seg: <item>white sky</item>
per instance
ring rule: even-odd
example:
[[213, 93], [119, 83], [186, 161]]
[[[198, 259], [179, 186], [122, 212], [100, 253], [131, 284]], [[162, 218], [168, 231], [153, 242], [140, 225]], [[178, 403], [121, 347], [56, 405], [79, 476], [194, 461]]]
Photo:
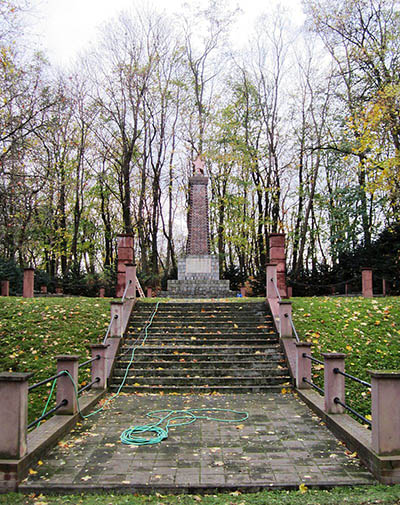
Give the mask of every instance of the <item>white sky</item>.
[[[128, 10], [132, 7], [142, 3], [135, 0], [36, 0], [37, 4], [36, 11], [39, 18], [34, 29], [39, 35], [44, 50], [52, 63], [59, 65], [67, 65], [73, 61], [77, 55], [95, 41], [97, 36], [97, 29], [100, 25], [118, 15], [121, 10]], [[229, 0], [233, 8], [238, 5], [244, 12], [237, 26], [236, 41], [243, 45], [251, 35], [254, 20], [262, 13], [268, 14], [278, 3], [288, 11], [294, 24], [302, 24], [304, 20], [300, 0]], [[153, 0], [150, 4], [155, 6], [157, 10], [171, 12], [179, 12], [183, 0]], [[186, 4], [207, 4], [207, 0], [186, 0]]]

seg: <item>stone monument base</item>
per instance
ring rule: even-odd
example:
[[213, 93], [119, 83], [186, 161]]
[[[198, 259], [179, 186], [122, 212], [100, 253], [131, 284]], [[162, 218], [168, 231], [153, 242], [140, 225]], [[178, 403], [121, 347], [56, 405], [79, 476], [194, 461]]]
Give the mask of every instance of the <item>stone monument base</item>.
[[178, 280], [168, 280], [168, 291], [164, 294], [169, 297], [176, 298], [180, 297], [189, 298], [203, 298], [221, 298], [234, 296], [234, 294], [229, 288], [229, 280], [219, 280], [219, 264], [217, 255], [188, 255], [178, 261]]

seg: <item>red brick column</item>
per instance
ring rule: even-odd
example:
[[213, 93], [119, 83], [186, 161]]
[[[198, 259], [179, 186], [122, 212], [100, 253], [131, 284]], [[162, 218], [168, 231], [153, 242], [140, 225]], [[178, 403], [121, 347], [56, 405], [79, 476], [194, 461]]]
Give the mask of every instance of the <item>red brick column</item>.
[[369, 298], [373, 297], [373, 272], [371, 268], [363, 268], [362, 271], [362, 293], [363, 297], [367, 297]]
[[205, 255], [210, 254], [209, 235], [208, 208], [208, 201], [207, 190], [208, 178], [200, 174], [196, 174], [189, 179], [190, 194], [189, 195], [189, 207], [188, 230], [187, 255]]
[[1, 296], [9, 296], [9, 280], [4, 280], [2, 281], [1, 282]]
[[23, 288], [23, 297], [30, 298], [34, 297], [34, 272], [35, 268], [29, 267], [24, 269]]
[[285, 233], [275, 233], [269, 235], [269, 252], [270, 262], [277, 264], [277, 284], [281, 297], [287, 297], [286, 274], [286, 265], [285, 242]]
[[117, 238], [118, 249], [117, 254], [117, 278], [116, 297], [122, 297], [125, 289], [126, 277], [126, 264], [132, 264], [134, 257], [134, 236], [125, 234], [120, 234]]

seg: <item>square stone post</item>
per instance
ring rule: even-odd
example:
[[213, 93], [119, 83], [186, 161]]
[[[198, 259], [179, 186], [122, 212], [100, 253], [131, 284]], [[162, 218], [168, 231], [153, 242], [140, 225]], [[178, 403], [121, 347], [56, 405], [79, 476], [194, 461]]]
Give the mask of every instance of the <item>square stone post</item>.
[[146, 292], [147, 290], [146, 297], [148, 298], [152, 298], [153, 294], [152, 289], [151, 287], [147, 287]]
[[362, 296], [365, 297], [369, 298], [373, 297], [373, 272], [371, 268], [363, 268], [362, 271]]
[[99, 297], [104, 298], [105, 296], [105, 289], [104, 287], [100, 287], [99, 290]]
[[271, 263], [277, 263], [277, 284], [281, 297], [287, 297], [286, 276], [286, 264], [285, 241], [285, 233], [273, 233], [269, 235], [269, 258]]
[[338, 353], [323, 353], [324, 363], [324, 411], [330, 414], [341, 414], [344, 412], [344, 408], [340, 405], [334, 402], [335, 398], [338, 398], [341, 402], [345, 403], [345, 377], [339, 373], [335, 372], [336, 369], [344, 373], [346, 354]]
[[1, 296], [9, 296], [9, 280], [2, 280], [1, 283]]
[[134, 264], [127, 264], [125, 265], [126, 271], [126, 282], [128, 285], [128, 287], [126, 295], [127, 298], [136, 298], [136, 265]]
[[305, 378], [311, 382], [311, 360], [304, 357], [303, 354], [311, 355], [311, 342], [296, 342], [296, 387], [299, 389], [308, 389], [312, 387], [302, 380]]
[[119, 234], [117, 238], [117, 278], [116, 297], [122, 297], [125, 289], [126, 281], [126, 264], [132, 264], [134, 259], [134, 239], [133, 235], [125, 234]]
[[[77, 413], [77, 401], [74, 386], [69, 376], [63, 375], [57, 379], [56, 398], [57, 405], [65, 399], [68, 403], [55, 412], [60, 415], [72, 415]], [[69, 372], [75, 384], [76, 388], [78, 388], [78, 374], [79, 356], [75, 355], [61, 355], [56, 356], [57, 362], [57, 374], [64, 370]]]
[[277, 286], [277, 265], [274, 263], [268, 263], [266, 266], [266, 289], [267, 299], [277, 299], [278, 297], [274, 285]]
[[386, 279], [382, 279], [382, 292], [383, 296], [386, 296], [387, 294], [387, 284]]
[[110, 331], [109, 336], [112, 337], [122, 337], [123, 310], [123, 301], [111, 301], [111, 314], [112, 322]]
[[2, 372], [0, 375], [0, 459], [19, 459], [26, 455], [27, 449], [27, 428], [28, 406], [28, 380], [34, 374], [30, 373], [16, 373]]
[[292, 309], [292, 302], [288, 300], [283, 300], [278, 303], [279, 307], [279, 311], [280, 331], [279, 329], [280, 338], [288, 337], [292, 337], [292, 327], [291, 323]]
[[400, 370], [394, 371], [369, 371], [371, 376], [372, 424], [372, 447], [375, 452], [380, 455], [400, 455]]
[[93, 384], [92, 389], [105, 389], [107, 386], [106, 362], [108, 345], [106, 344], [92, 344], [90, 346], [92, 354], [92, 358], [96, 358], [97, 356], [101, 357], [91, 363], [91, 377], [92, 381], [98, 378], [100, 379], [98, 383]]
[[241, 297], [246, 297], [246, 288], [247, 287], [243, 286], [241, 288], [240, 286], [240, 291]]
[[63, 287], [61, 286], [56, 286], [55, 293], [56, 291], [56, 294], [62, 295], [63, 293]]
[[288, 298], [294, 297], [293, 296], [293, 288], [292, 286], [288, 286], [287, 289], [287, 294]]
[[23, 297], [27, 298], [31, 298], [34, 297], [34, 273], [35, 269], [31, 267], [29, 267], [24, 269], [23, 288]]
[[47, 294], [47, 286], [43, 285], [42, 285], [40, 289], [41, 293], [43, 294]]

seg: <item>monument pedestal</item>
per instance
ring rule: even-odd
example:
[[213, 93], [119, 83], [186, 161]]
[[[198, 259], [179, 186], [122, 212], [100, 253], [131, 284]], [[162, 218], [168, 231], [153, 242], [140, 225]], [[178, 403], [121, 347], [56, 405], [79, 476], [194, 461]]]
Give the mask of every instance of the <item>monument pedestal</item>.
[[229, 288], [229, 280], [219, 280], [219, 264], [217, 255], [204, 254], [202, 255], [188, 255], [178, 261], [178, 280], [168, 280], [168, 291], [167, 296], [174, 298], [180, 297], [207, 298], [221, 298], [234, 296], [234, 294]]

